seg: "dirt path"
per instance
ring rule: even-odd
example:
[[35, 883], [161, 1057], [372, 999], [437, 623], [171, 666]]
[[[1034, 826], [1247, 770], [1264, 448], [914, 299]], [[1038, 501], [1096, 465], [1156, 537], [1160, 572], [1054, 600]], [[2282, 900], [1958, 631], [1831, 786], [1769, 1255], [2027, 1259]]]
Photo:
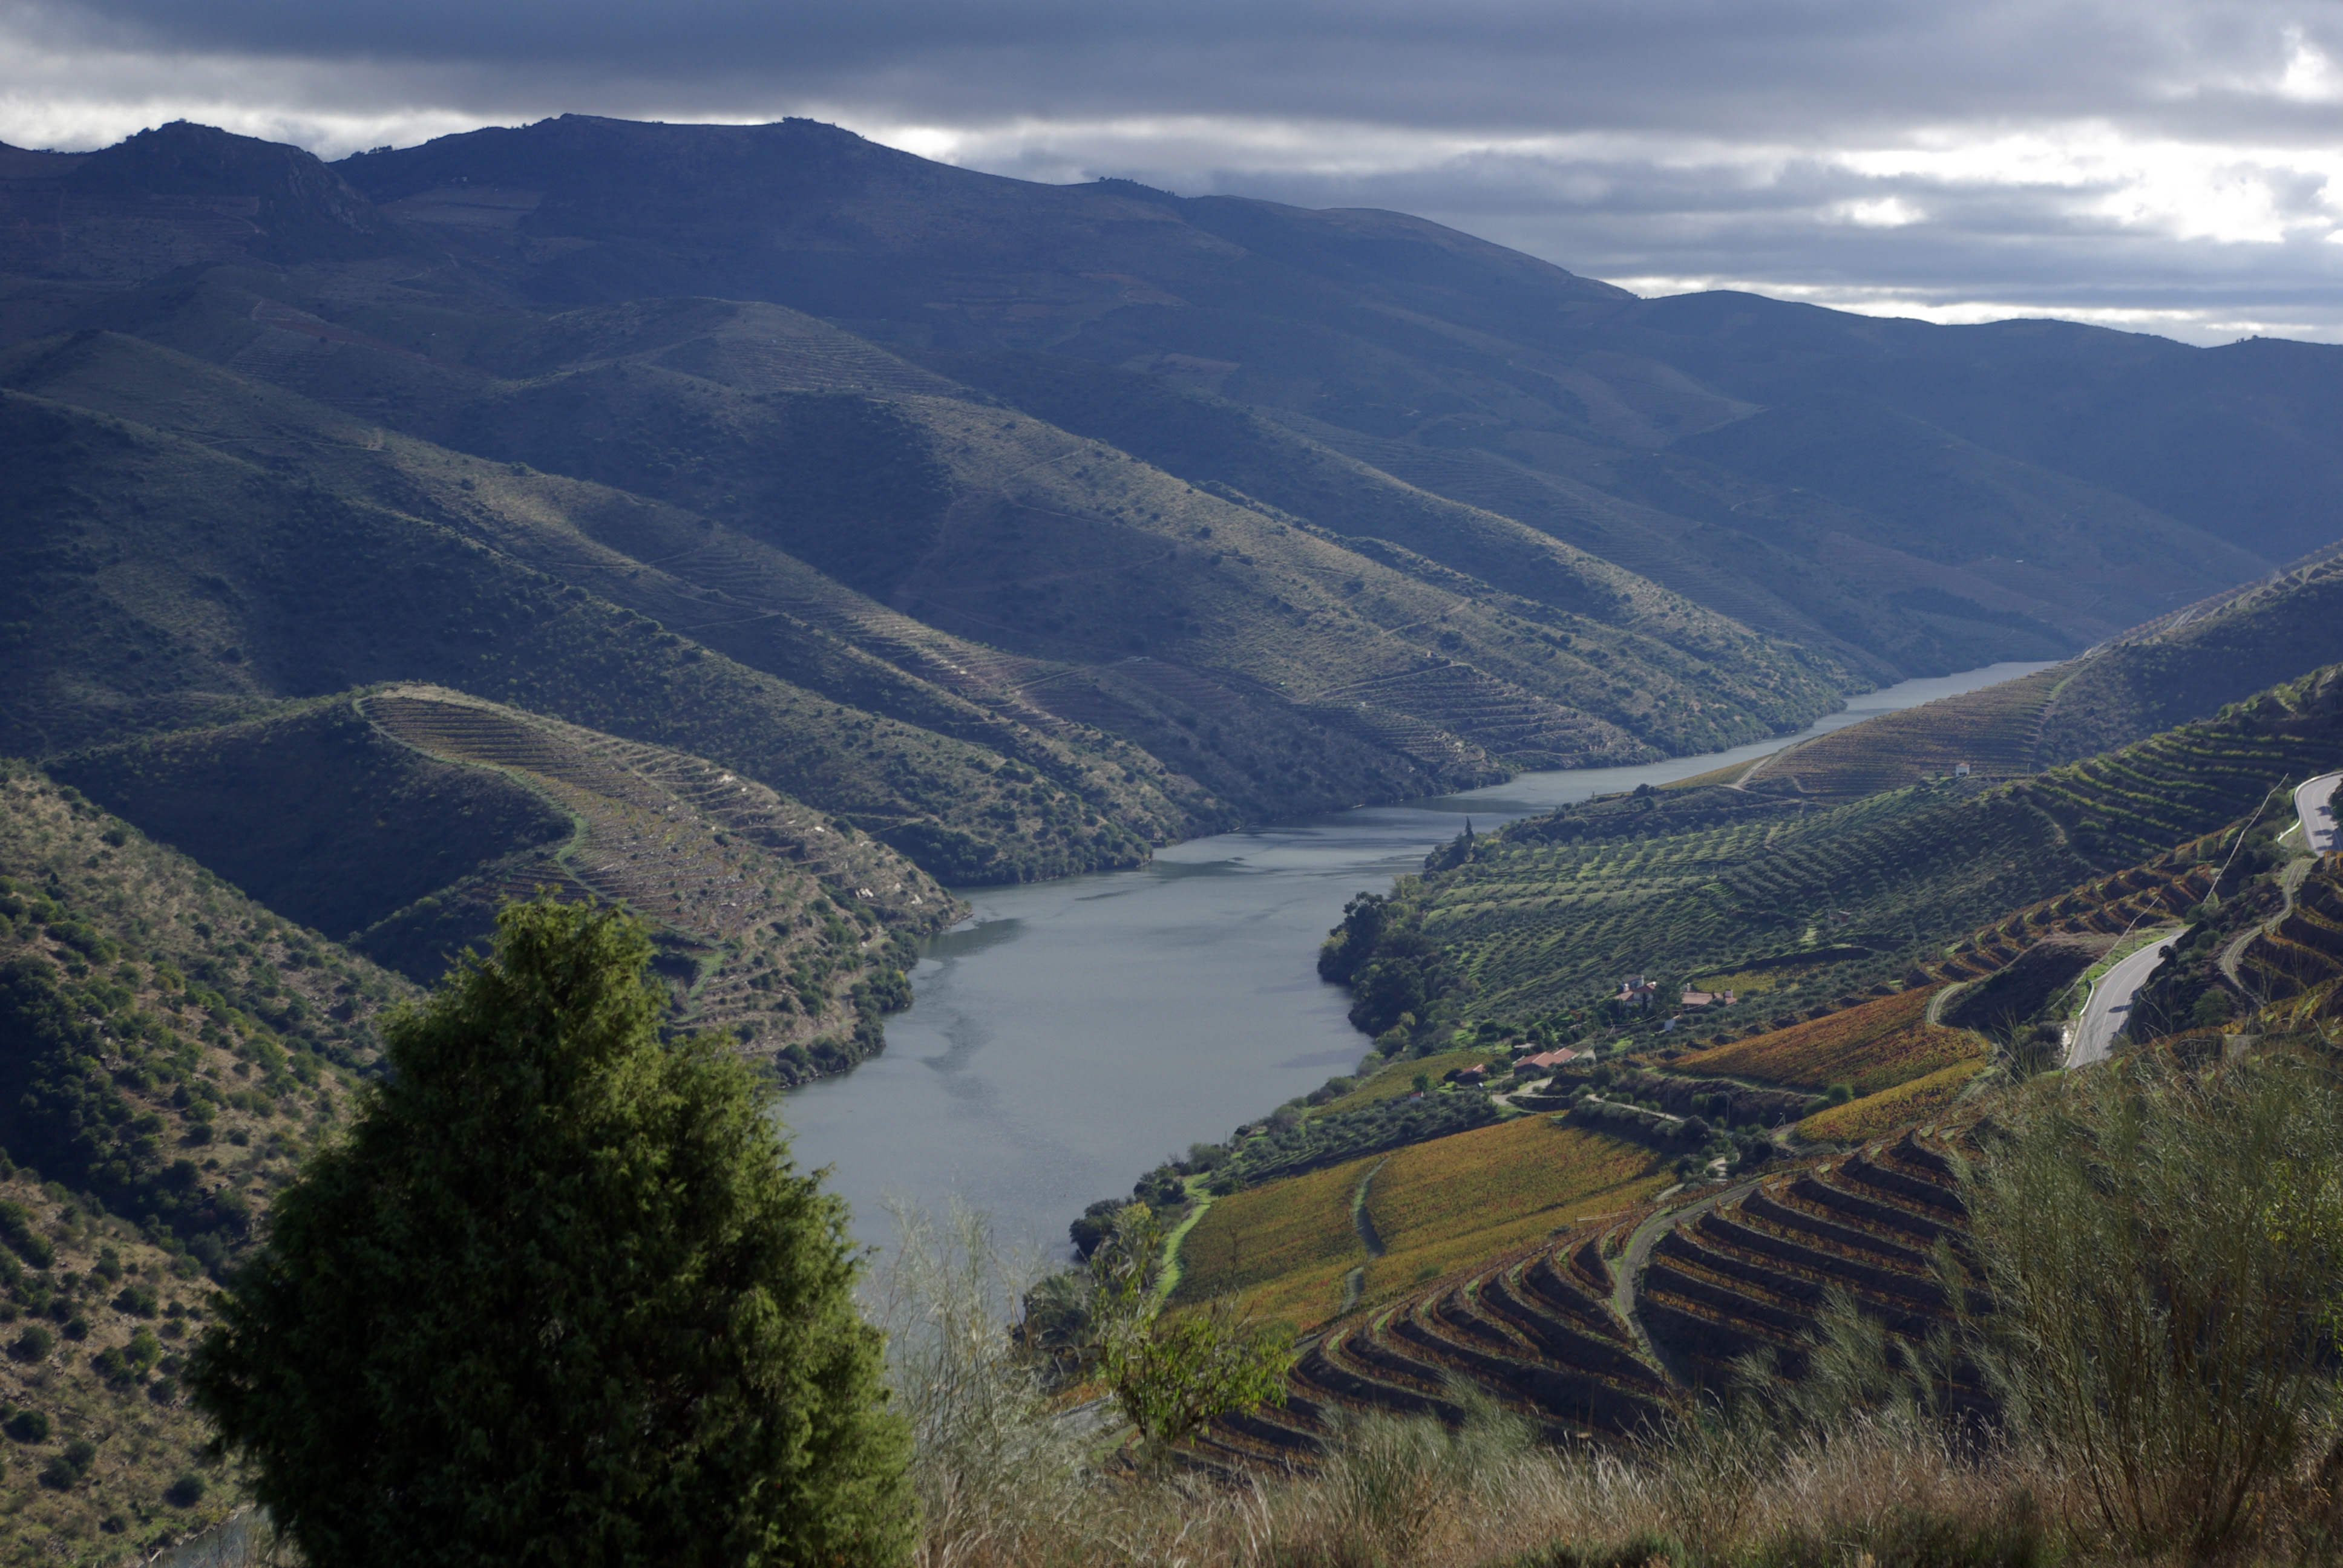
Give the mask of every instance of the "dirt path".
[[1614, 1284], [1612, 1305], [1615, 1315], [1627, 1326], [1645, 1357], [1680, 1385], [1689, 1382], [1649, 1333], [1634, 1307], [1634, 1287], [1647, 1262], [1652, 1249], [1664, 1233], [1683, 1223], [1694, 1221], [1721, 1203], [1745, 1196], [1765, 1179], [1763, 1175], [1744, 1181], [1681, 1209], [1664, 1211], [1648, 1218], [1638, 1226], [1613, 1264]]
[[[1352, 1201], [1352, 1215], [1354, 1230], [1369, 1261], [1381, 1258], [1385, 1251], [1367, 1210], [1367, 1202], [1372, 1181], [1388, 1161], [1388, 1156], [1364, 1172], [1354, 1189]], [[1355, 1307], [1363, 1293], [1367, 1266], [1363, 1263], [1348, 1271], [1344, 1279], [1344, 1296], [1337, 1315], [1346, 1314]]]

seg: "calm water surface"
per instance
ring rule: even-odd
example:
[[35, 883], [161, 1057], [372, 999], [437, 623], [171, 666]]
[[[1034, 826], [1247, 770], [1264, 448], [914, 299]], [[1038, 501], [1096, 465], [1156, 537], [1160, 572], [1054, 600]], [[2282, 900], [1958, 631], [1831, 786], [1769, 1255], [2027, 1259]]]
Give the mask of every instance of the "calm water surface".
[[[938, 1209], [952, 1194], [990, 1215], [1001, 1241], [1063, 1250], [1066, 1224], [1091, 1200], [1127, 1193], [1141, 1172], [1194, 1141], [1212, 1140], [1357, 1064], [1368, 1042], [1345, 1021], [1346, 995], [1315, 978], [1315, 951], [1352, 894], [1384, 889], [1470, 819], [1479, 829], [1642, 783], [1662, 784], [1766, 754], [1788, 742], [1778, 738], [1736, 749], [1634, 768], [1528, 774], [1481, 790], [1192, 840], [1161, 850], [1148, 867], [1032, 886], [966, 890], [973, 918], [924, 945], [912, 1008], [887, 1021], [887, 1051], [845, 1076], [799, 1090], [782, 1106], [802, 1165], [828, 1165], [865, 1241], [884, 1242], [886, 1197]], [[1810, 735], [2045, 668], [2006, 664], [1867, 693], [1804, 733]]]

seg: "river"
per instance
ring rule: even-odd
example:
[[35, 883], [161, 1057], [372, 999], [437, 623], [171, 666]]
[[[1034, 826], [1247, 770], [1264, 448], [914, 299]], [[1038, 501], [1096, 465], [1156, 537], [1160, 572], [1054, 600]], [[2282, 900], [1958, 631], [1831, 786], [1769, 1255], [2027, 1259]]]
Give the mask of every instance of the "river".
[[1065, 1225], [1091, 1200], [1129, 1193], [1139, 1174], [1196, 1141], [1211, 1141], [1358, 1064], [1368, 1042], [1346, 1022], [1347, 996], [1315, 978], [1316, 949], [1354, 892], [1384, 890], [1469, 819], [1481, 829], [1641, 783], [1663, 784], [1775, 750], [1797, 739], [2046, 668], [2014, 662], [1865, 693], [1802, 733], [1726, 751], [1630, 768], [1534, 773], [1480, 790], [1199, 839], [1161, 849], [1147, 867], [1026, 886], [963, 890], [973, 917], [923, 945], [912, 1008], [887, 1021], [887, 1050], [848, 1074], [794, 1091], [781, 1107], [801, 1165], [830, 1167], [830, 1184], [851, 1203], [856, 1234], [875, 1245], [887, 1241], [886, 1198], [938, 1210], [952, 1194], [989, 1214], [1002, 1243], [1065, 1251]]

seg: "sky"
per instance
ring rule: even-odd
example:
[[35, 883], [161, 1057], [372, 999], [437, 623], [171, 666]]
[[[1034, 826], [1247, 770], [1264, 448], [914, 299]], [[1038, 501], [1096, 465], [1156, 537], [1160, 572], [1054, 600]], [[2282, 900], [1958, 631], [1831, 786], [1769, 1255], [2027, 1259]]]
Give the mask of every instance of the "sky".
[[2023, 0], [1189, 0], [1179, 6], [1099, 0], [0, 0], [0, 142], [85, 149], [177, 117], [300, 145], [324, 156], [568, 112], [676, 121], [750, 122], [807, 115], [943, 162], [1049, 182], [1121, 176], [1173, 191], [1414, 212], [1649, 296], [1726, 286], [1875, 314], [1959, 322], [2048, 315], [2215, 344], [2258, 334], [2343, 343], [2343, 1]]

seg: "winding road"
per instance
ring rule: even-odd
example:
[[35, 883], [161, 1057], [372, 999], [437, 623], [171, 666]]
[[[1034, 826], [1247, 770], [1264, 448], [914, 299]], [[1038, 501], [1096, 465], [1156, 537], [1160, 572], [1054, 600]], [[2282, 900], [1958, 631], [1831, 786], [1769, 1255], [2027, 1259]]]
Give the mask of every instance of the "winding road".
[[2071, 1069], [2105, 1060], [2127, 1022], [2133, 998], [2171, 947], [2186, 934], [2183, 928], [2157, 940], [2113, 965], [2095, 982], [2077, 1020], [2065, 1066]]
[[2343, 851], [2343, 819], [2338, 819], [2337, 809], [2338, 787], [2343, 784], [2343, 772], [2331, 772], [2308, 780], [2294, 791], [2294, 804], [2303, 832], [2306, 849], [2316, 854]]

